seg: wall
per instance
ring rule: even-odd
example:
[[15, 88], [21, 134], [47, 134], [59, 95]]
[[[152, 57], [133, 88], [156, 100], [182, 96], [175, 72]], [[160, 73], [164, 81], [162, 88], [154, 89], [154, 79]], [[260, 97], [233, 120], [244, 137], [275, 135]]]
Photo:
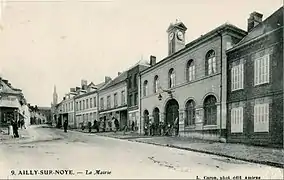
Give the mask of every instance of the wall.
[[[229, 135], [228, 140], [232, 142], [241, 142], [255, 144], [283, 144], [283, 25], [281, 30], [279, 29], [271, 34], [232, 52], [228, 53], [229, 68], [228, 75], [228, 99], [229, 103], [228, 112], [228, 129]], [[270, 103], [269, 118], [269, 133], [254, 133], [254, 126], [253, 107], [256, 100], [262, 100]], [[270, 76], [269, 83], [257, 86], [254, 86], [254, 60], [265, 53], [270, 54]], [[230, 113], [233, 103], [244, 102], [244, 128], [242, 134], [230, 134], [231, 123]], [[231, 92], [231, 72], [232, 64], [239, 62], [241, 60], [244, 64], [244, 88], [245, 89]]]

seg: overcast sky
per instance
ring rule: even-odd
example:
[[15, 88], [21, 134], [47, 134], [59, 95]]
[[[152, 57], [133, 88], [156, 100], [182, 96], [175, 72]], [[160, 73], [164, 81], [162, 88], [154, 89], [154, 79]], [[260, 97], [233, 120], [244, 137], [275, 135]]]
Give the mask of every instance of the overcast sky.
[[126, 69], [140, 60], [142, 55], [144, 59], [149, 59], [149, 55], [155, 55], [158, 61], [167, 56], [167, 35], [166, 30], [171, 22], [174, 22], [176, 18], [180, 19], [187, 27], [186, 37], [187, 43], [207, 32], [226, 22], [229, 22], [245, 30], [247, 25], [247, 18], [251, 12], [256, 11], [264, 14], [264, 19], [282, 6], [282, 0], [150, 0], [115, 0], [106, 2], [91, 0], [86, 1], [68, 0], [59, 2], [38, 0], [37, 2], [19, 0], [14, 2], [8, 0], [2, 13], [2, 30], [0, 30], [0, 67], [2, 76], [10, 81], [14, 87], [22, 89], [27, 100], [32, 104], [37, 104], [41, 106], [50, 106], [54, 85], [56, 85], [60, 100], [70, 87], [79, 86], [81, 79], [86, 79], [88, 83], [92, 81], [97, 84], [103, 81], [106, 75], [114, 78], [118, 72]]

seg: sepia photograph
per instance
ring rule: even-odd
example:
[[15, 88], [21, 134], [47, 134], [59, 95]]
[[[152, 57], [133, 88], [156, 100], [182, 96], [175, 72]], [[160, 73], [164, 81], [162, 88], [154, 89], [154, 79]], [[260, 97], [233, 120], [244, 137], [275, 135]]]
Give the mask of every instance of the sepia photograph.
[[283, 11], [283, 0], [106, 0], [0, 0], [0, 179], [182, 179], [205, 180], [284, 179], [284, 116]]

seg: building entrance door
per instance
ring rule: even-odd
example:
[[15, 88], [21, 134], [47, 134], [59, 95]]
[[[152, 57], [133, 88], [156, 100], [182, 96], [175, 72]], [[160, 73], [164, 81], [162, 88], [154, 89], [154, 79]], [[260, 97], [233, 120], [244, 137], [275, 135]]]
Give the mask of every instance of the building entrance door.
[[168, 135], [178, 135], [179, 131], [179, 107], [178, 102], [174, 99], [172, 99], [167, 102], [165, 110], [166, 114], [166, 119], [165, 124], [167, 128], [166, 133]]

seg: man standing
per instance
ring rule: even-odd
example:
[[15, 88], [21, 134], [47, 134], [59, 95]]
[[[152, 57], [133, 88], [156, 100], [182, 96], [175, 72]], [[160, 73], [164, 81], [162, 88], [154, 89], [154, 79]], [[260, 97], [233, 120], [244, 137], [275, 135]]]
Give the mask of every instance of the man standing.
[[18, 129], [18, 122], [14, 119], [12, 119], [12, 121], [13, 133], [15, 138], [19, 138]]
[[88, 125], [89, 133], [91, 133], [92, 127], [91, 122], [89, 120]]
[[63, 125], [64, 127], [64, 132], [67, 133], [68, 122], [69, 121], [65, 120]]
[[115, 118], [114, 122], [115, 126], [115, 131], [118, 131], [119, 129], [119, 123], [117, 119], [115, 117], [114, 120]]

